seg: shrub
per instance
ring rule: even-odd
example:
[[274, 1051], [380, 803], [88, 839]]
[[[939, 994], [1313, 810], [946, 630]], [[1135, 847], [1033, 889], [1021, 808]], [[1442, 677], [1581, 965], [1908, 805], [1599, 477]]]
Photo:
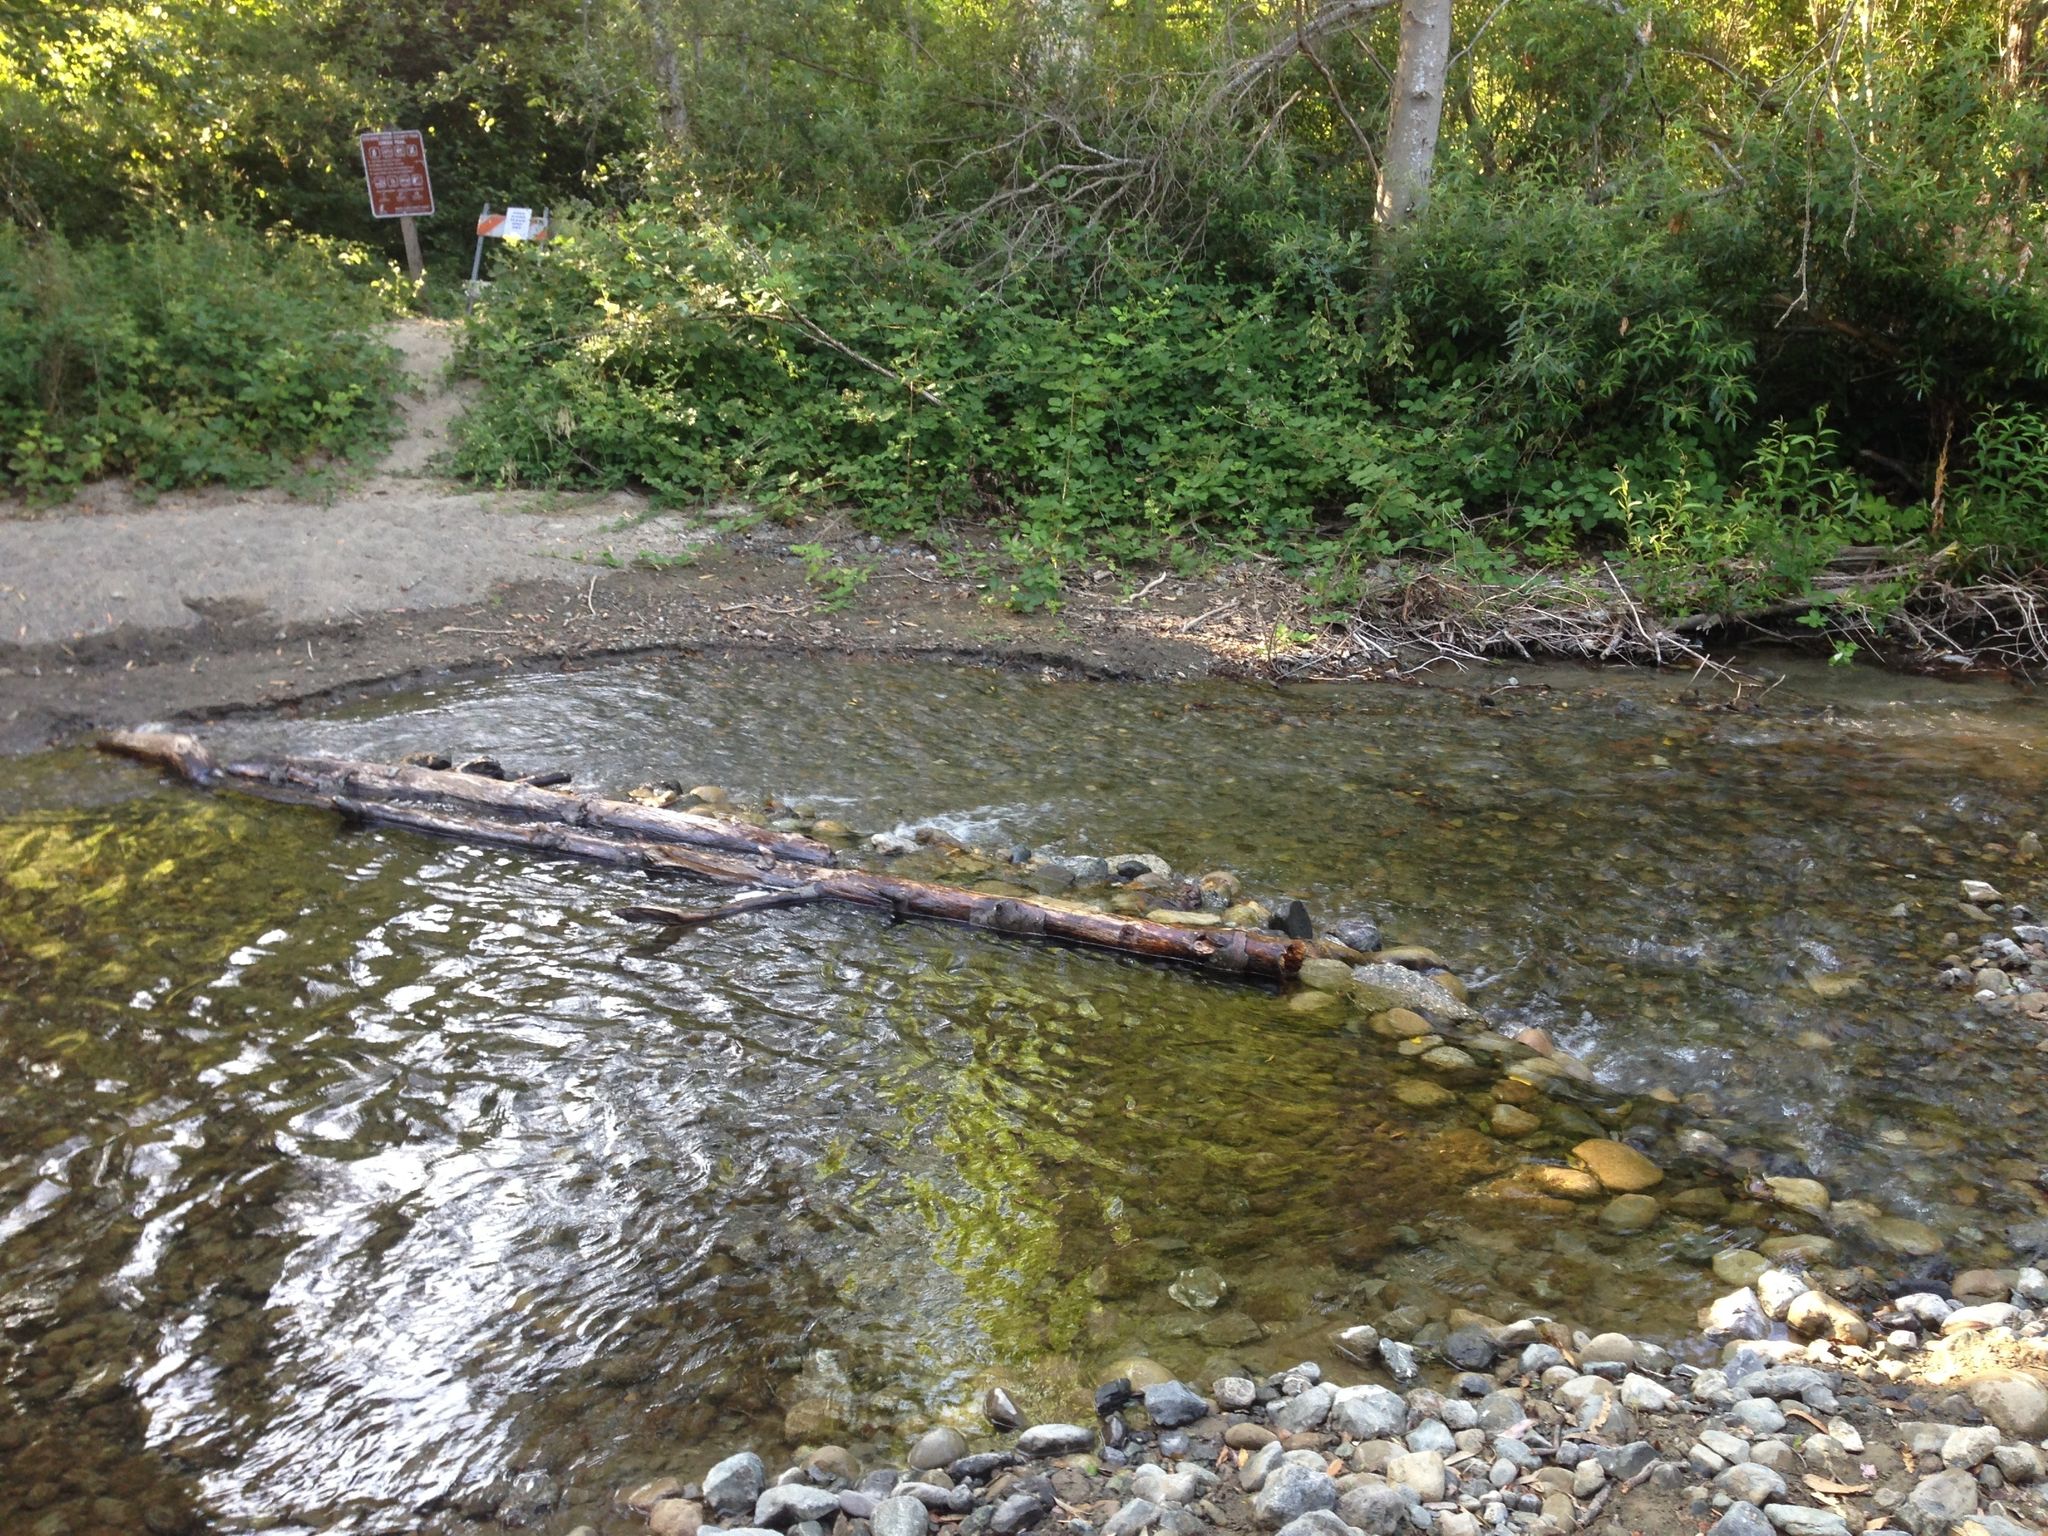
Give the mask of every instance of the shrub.
[[269, 242], [231, 227], [147, 227], [131, 241], [73, 245], [56, 234], [34, 239], [0, 225], [0, 484], [48, 493], [103, 475], [126, 474], [157, 488], [213, 481], [247, 485], [271, 480], [308, 461], [347, 455], [381, 441], [390, 431], [396, 355], [373, 336], [380, 305], [370, 283], [340, 271], [336, 257], [308, 245]]

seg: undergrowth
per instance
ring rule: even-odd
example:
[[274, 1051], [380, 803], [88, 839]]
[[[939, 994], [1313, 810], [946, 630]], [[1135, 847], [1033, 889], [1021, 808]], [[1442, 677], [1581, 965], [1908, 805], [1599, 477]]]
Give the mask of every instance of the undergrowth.
[[227, 225], [148, 226], [127, 240], [72, 243], [56, 233], [31, 237], [0, 223], [0, 486], [51, 497], [103, 475], [127, 475], [155, 489], [210, 482], [246, 485], [274, 481], [309, 465], [354, 455], [386, 440], [394, 422], [397, 356], [373, 335], [391, 302], [358, 256], [356, 273], [340, 270], [351, 254], [305, 240], [267, 239]]
[[[1273, 555], [1308, 577], [1335, 613], [1358, 599], [1360, 573], [1423, 557], [1484, 579], [1518, 566], [1608, 561], [1664, 614], [1732, 613], [1799, 597], [1846, 548], [1946, 549], [1961, 564], [2048, 558], [2048, 431], [2036, 410], [2012, 397], [1968, 410], [1942, 507], [1880, 487], [1863, 451], [1895, 432], [1927, 377], [1966, 403], [1991, 364], [1953, 350], [1930, 321], [1921, 378], [1835, 400], [1790, 375], [1770, 333], [1768, 293], [1729, 296], [1730, 271], [1764, 267], [1753, 218], [1709, 211], [1682, 222], [1658, 217], [1665, 189], [1649, 184], [1604, 202], [1451, 183], [1421, 235], [1392, 249], [1291, 216], [1263, 220], [1256, 259], [1202, 270], [1130, 259], [1024, 274], [993, 295], [945, 263], [886, 236], [756, 237], [684, 200], [571, 218], [547, 252], [514, 252], [466, 335], [465, 356], [486, 387], [457, 441], [461, 470], [498, 484], [640, 486], [674, 502], [740, 492], [771, 508], [845, 507], [878, 532], [931, 536], [963, 520], [995, 527], [1014, 569], [997, 587], [1020, 609], [1051, 605], [1074, 561]], [[2048, 356], [2023, 329], [1994, 362], [2010, 376]], [[1845, 596], [1869, 619], [1905, 595], [1880, 583]], [[1964, 329], [1983, 317], [1949, 294], [1949, 323]]]

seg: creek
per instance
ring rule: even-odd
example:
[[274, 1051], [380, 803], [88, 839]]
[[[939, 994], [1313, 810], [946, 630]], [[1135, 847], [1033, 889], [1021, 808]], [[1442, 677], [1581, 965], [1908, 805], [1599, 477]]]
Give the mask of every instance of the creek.
[[[281, 1532], [603, 1527], [614, 1488], [751, 1445], [898, 1445], [906, 1429], [962, 1414], [991, 1381], [1066, 1417], [1115, 1358], [1143, 1352], [1201, 1381], [1222, 1363], [1285, 1367], [1345, 1323], [1469, 1308], [1678, 1336], [1719, 1289], [1706, 1261], [1757, 1234], [1749, 1211], [1671, 1213], [1639, 1235], [1495, 1193], [1497, 1175], [1604, 1129], [1568, 1106], [1523, 1144], [1490, 1136], [1483, 1079], [1424, 1109], [1396, 1093], [1419, 1068], [1342, 1009], [1306, 1011], [1270, 990], [830, 907], [758, 914], [667, 941], [607, 915], [650, 891], [636, 875], [340, 826], [317, 812], [204, 795], [78, 750], [0, 762], [0, 1526], [52, 1536], [104, 1528]], [[1498, 1030], [1544, 1027], [1624, 1103], [1661, 1092], [1719, 1135], [1936, 1230], [1954, 1264], [2003, 1261], [2007, 1224], [2044, 1215], [2041, 1026], [1936, 986], [1944, 956], [1979, 939], [1956, 900], [1966, 876], [2039, 898], [2043, 875], [2012, 852], [2048, 816], [2048, 704], [2000, 686], [1809, 671], [1747, 707], [1676, 677], [1530, 669], [1441, 688], [1092, 684], [870, 660], [650, 661], [408, 693], [312, 720], [242, 719], [211, 738], [247, 750], [491, 753], [519, 771], [566, 768], [585, 786], [718, 783], [872, 831], [931, 826], [980, 849], [1158, 853], [1189, 874], [1224, 866], [1260, 895], [1301, 895], [1319, 917], [1376, 916], [1391, 943], [1429, 945], [1457, 968]]]

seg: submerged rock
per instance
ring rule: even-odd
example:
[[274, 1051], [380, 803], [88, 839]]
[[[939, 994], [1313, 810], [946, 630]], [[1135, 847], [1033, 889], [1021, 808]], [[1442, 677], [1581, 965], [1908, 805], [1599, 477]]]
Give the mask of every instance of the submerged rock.
[[1606, 1190], [1617, 1193], [1638, 1193], [1655, 1187], [1663, 1181], [1663, 1171], [1636, 1149], [1622, 1142], [1596, 1138], [1581, 1142], [1572, 1149], [1573, 1156], [1583, 1163]]
[[1465, 1020], [1477, 1018], [1477, 1013], [1442, 985], [1402, 966], [1382, 961], [1351, 967], [1350, 993], [1362, 1005], [1375, 1010], [1406, 1008], [1422, 1011], [1440, 1020]]

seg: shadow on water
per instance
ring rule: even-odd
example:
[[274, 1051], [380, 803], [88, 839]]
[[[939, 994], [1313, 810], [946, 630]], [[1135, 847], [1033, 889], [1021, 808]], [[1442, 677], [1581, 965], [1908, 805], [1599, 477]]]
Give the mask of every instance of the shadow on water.
[[[1197, 977], [830, 909], [760, 914], [665, 946], [605, 916], [646, 889], [636, 876], [385, 834], [346, 832], [311, 812], [207, 798], [74, 753], [0, 765], [0, 1038], [12, 1066], [0, 1086], [0, 1490], [31, 1531], [469, 1528], [488, 1518], [566, 1531], [635, 1475], [695, 1471], [737, 1442], [891, 1444], [997, 1378], [1064, 1414], [1113, 1358], [1144, 1351], [1187, 1373], [1300, 1359], [1334, 1322], [1534, 1311], [1675, 1334], [1715, 1288], [1705, 1261], [1769, 1223], [1707, 1191], [1640, 1236], [1602, 1232], [1587, 1210], [1499, 1199], [1498, 1174], [1604, 1127], [1566, 1104], [1520, 1146], [1487, 1135], [1490, 1077], [1420, 1094], [1415, 1065], [1344, 1014]], [[1957, 1260], [1996, 1259], [2007, 1223], [2038, 1215], [2039, 1031], [1933, 987], [1962, 874], [2039, 886], [2003, 854], [2043, 804], [2048, 712], [2005, 692], [1885, 680], [1744, 714], [1673, 703], [1673, 682], [1566, 675], [1492, 694], [1077, 685], [878, 663], [645, 664], [422, 694], [346, 718], [237, 725], [235, 745], [379, 754], [480, 750], [610, 787], [670, 776], [772, 795], [869, 830], [932, 822], [983, 845], [1159, 851], [1190, 871], [1221, 865], [1329, 914], [1370, 913], [1458, 962], [1498, 1027], [1546, 1026], [1623, 1094], [1680, 1096], [1717, 1131], [1940, 1231]], [[1172, 1298], [1221, 1277], [1221, 1303], [1192, 1309]]]

